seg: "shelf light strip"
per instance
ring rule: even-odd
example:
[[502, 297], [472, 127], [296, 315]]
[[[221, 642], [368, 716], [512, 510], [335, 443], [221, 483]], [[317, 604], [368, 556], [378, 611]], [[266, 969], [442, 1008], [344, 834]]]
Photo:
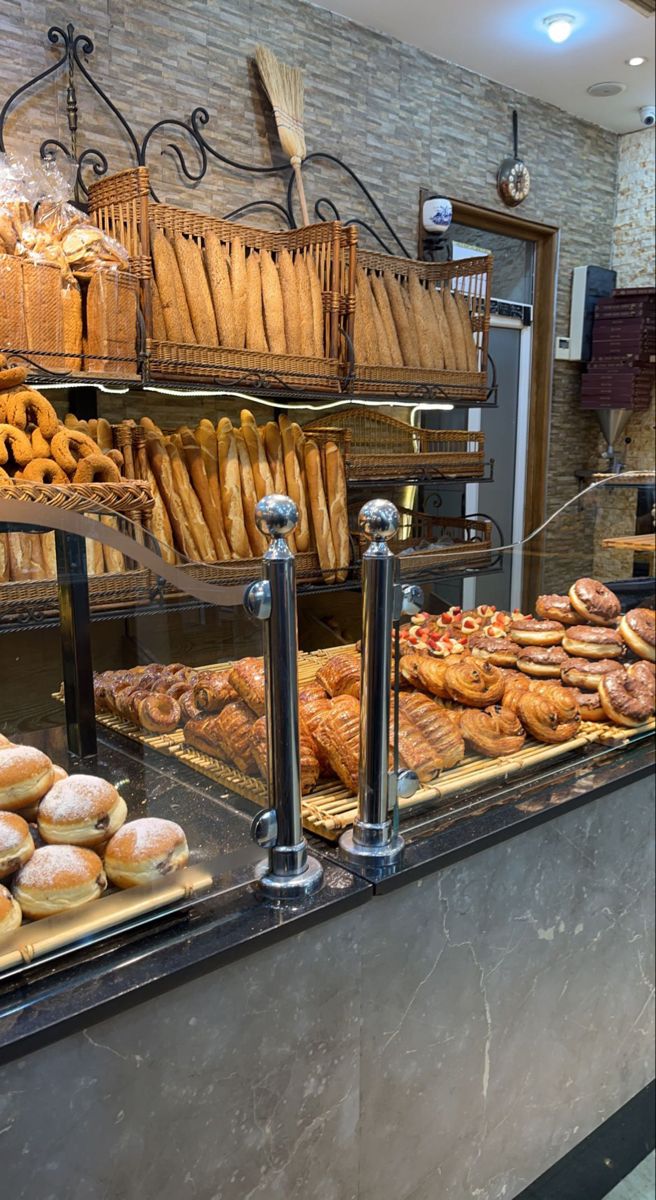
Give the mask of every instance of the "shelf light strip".
[[[347, 405], [378, 408], [385, 407], [410, 409], [413, 414], [420, 411], [454, 411], [454, 404], [428, 401], [417, 403], [413, 400], [389, 399], [368, 400], [344, 396], [325, 404], [295, 403], [292, 393], [289, 405], [283, 400], [270, 400], [247, 393], [229, 390], [191, 390], [145, 385], [142, 390], [146, 392], [179, 398], [231, 398], [276, 409], [284, 409], [290, 406], [299, 411], [324, 412]], [[109, 395], [128, 395], [133, 389], [129, 387], [110, 387], [102, 383], [90, 385]], [[57, 382], [39, 384], [41, 391], [54, 390], [69, 390], [74, 384]]]

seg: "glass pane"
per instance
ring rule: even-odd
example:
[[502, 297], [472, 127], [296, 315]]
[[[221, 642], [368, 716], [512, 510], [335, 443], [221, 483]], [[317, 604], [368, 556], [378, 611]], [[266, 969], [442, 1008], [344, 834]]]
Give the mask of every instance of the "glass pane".
[[528, 304], [533, 303], [534, 243], [520, 238], [512, 238], [504, 235], [453, 223], [449, 230], [449, 237], [453, 245], [454, 258], [468, 257], [471, 251], [493, 254], [492, 293], [494, 298]]

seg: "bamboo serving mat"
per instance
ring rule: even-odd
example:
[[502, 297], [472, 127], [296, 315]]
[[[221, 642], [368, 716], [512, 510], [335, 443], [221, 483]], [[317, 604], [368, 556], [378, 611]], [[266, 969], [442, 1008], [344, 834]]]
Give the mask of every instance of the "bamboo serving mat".
[[[610, 744], [629, 741], [633, 737], [654, 730], [656, 723], [653, 718], [638, 728], [630, 729], [602, 722], [583, 722], [577, 737], [559, 745], [545, 745], [529, 739], [520, 752], [494, 760], [468, 754], [457, 767], [444, 772], [436, 783], [418, 792], [410, 800], [400, 800], [399, 808], [405, 812], [425, 804], [446, 804], [465, 792], [491, 784], [500, 784], [517, 774], [552, 762], [576, 750], [595, 743]], [[135, 741], [175, 758], [213, 781], [262, 807], [267, 803], [267, 787], [264, 781], [245, 774], [229, 764], [186, 745], [180, 729], [169, 735], [146, 734], [132, 724], [113, 715], [102, 713], [97, 718], [98, 722]], [[337, 841], [343, 831], [351, 825], [357, 815], [357, 799], [337, 780], [321, 780], [313, 792], [302, 798], [303, 827], [331, 841]], [[355, 646], [351, 645], [298, 654], [298, 677], [301, 684], [312, 681], [323, 662], [336, 654], [355, 653]], [[229, 670], [232, 664], [224, 662], [198, 669]], [[63, 701], [62, 690], [55, 697]]]
[[622, 537], [616, 537], [604, 538], [602, 541], [602, 548], [614, 548], [630, 550], [636, 552], [645, 552], [652, 555], [656, 554], [656, 533], [647, 533], [649, 534], [629, 535]]

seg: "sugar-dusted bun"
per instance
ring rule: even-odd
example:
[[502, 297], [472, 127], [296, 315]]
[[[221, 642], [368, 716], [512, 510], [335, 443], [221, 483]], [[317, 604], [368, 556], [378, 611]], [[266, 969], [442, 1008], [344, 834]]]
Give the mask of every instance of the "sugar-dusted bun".
[[124, 825], [108, 844], [105, 853], [105, 868], [110, 882], [119, 887], [129, 887], [157, 880], [173, 871], [186, 865], [189, 855], [185, 834], [181, 827], [172, 821], [159, 818], [141, 818]]
[[5, 735], [0, 734], [0, 749], [12, 746], [13, 744], [9, 739], [4, 736]]
[[21, 907], [24, 915], [32, 919], [45, 917], [83, 905], [100, 896], [106, 888], [107, 882], [100, 857], [91, 850], [67, 845], [48, 845], [37, 849], [31, 859], [19, 872], [14, 881], [13, 892]]
[[561, 667], [561, 679], [564, 685], [583, 689], [587, 691], [597, 691], [601, 678], [606, 674], [625, 671], [623, 665], [614, 659], [600, 659], [572, 658]]
[[49, 758], [39, 750], [30, 746], [14, 745], [0, 748], [0, 810], [11, 811], [26, 809], [38, 802], [50, 788], [53, 780], [53, 767]]
[[8, 812], [0, 812], [0, 879], [7, 878], [13, 874], [31, 858], [34, 852], [34, 843], [27, 823], [18, 813]]
[[624, 652], [624, 646], [619, 632], [615, 629], [583, 625], [578, 625], [567, 629], [562, 644], [564, 649], [572, 656], [592, 659], [621, 658]]
[[22, 915], [20, 906], [18, 902], [11, 894], [6, 887], [0, 885], [0, 938], [12, 932], [21, 926], [22, 919]]
[[624, 641], [637, 656], [652, 663], [656, 661], [656, 615], [653, 609], [636, 608], [628, 612], [622, 619], [619, 627], [619, 631]]
[[68, 778], [68, 773], [61, 767], [56, 764], [53, 764], [53, 783], [55, 783]]
[[556, 679], [560, 677], [561, 668], [568, 660], [568, 656], [561, 646], [542, 647], [538, 646], [530, 646], [520, 650], [517, 660], [517, 666], [520, 671], [534, 678], [549, 678]]
[[584, 576], [570, 587], [568, 596], [572, 606], [581, 618], [596, 625], [612, 625], [620, 615], [621, 609], [620, 601], [612, 591], [599, 581]]
[[121, 827], [127, 816], [127, 807], [123, 799], [110, 782], [94, 776], [83, 774], [77, 774], [59, 781], [53, 785], [40, 804], [37, 816], [39, 832], [44, 841], [48, 843], [96, 847], [105, 842]]
[[554, 620], [536, 620], [532, 618], [523, 618], [515, 621], [510, 625], [509, 632], [510, 639], [522, 646], [552, 646], [560, 644], [563, 640], [564, 626], [561, 622]]

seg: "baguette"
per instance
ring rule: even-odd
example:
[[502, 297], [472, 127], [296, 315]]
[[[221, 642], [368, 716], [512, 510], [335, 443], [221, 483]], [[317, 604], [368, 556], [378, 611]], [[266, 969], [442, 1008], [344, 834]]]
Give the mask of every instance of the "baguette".
[[[95, 439], [101, 451], [105, 455], [113, 449], [113, 438], [111, 426], [105, 418], [98, 418], [96, 424], [96, 435]], [[123, 573], [126, 568], [123, 554], [111, 546], [103, 545], [103, 551], [105, 571], [109, 573]], [[158, 500], [162, 504], [152, 470], [148, 464], [144, 478], [150, 482], [156, 505]], [[101, 516], [102, 525], [118, 529], [118, 523], [116, 518], [108, 516]], [[169, 547], [172, 543], [172, 535], [167, 516]], [[175, 556], [170, 551], [171, 559]]]
[[416, 351], [414, 345], [414, 338], [404, 297], [404, 289], [396, 276], [388, 272], [384, 275], [384, 280], [404, 365], [409, 366], [416, 365]]
[[223, 418], [219, 421], [217, 435], [219, 475], [225, 528], [233, 559], [246, 559], [252, 556], [245, 524], [241, 487], [241, 479], [238, 455], [234, 431], [229, 418]]
[[157, 283], [155, 278], [151, 279], [151, 296], [152, 316], [153, 338], [156, 341], [167, 341], [167, 334], [163, 308]]
[[327, 507], [321, 468], [321, 458], [317, 443], [310, 439], [306, 439], [304, 447], [308, 495], [310, 502], [316, 547], [323, 576], [327, 583], [336, 582], [336, 556]]
[[283, 305], [285, 334], [287, 353], [295, 355], [303, 354], [300, 324], [300, 308], [296, 274], [291, 256], [287, 249], [283, 249], [279, 252], [277, 265], [280, 278]]
[[318, 357], [323, 358], [327, 353], [324, 342], [325, 326], [322, 288], [318, 272], [312, 255], [308, 253], [305, 259], [305, 263], [309, 282], [311, 298], [313, 331], [314, 353]]
[[201, 510], [212, 541], [216, 557], [220, 562], [230, 556], [223, 529], [223, 523], [219, 521], [207, 474], [201, 447], [194, 433], [186, 426], [179, 431], [180, 440], [193, 489], [200, 504]]
[[255, 521], [255, 509], [257, 498], [250, 459], [243, 435], [242, 430], [236, 430], [234, 436], [238, 454], [241, 483], [241, 493], [246, 531], [252, 552], [255, 557], [261, 557], [267, 548], [267, 540], [259, 530]]
[[368, 358], [368, 363], [373, 366], [381, 363], [381, 352], [374, 315], [373, 295], [368, 278], [362, 268], [358, 267], [357, 272], [357, 278], [359, 282], [359, 302], [362, 308], [364, 331], [364, 337]]
[[[174, 539], [172, 526], [167, 509], [162, 497], [155, 474], [149, 462], [147, 462], [144, 477], [151, 487], [155, 502], [149, 518], [150, 531], [157, 540], [163, 561], [173, 566], [177, 561], [177, 557], [174, 547]], [[109, 547], [104, 547], [106, 564], [108, 549], [111, 556], [118, 553]], [[125, 568], [116, 566], [112, 567], [107, 566], [108, 570], [115, 569], [121, 570]], [[112, 517], [106, 520], [112, 521]]]
[[251, 251], [246, 261], [246, 349], [265, 353], [269, 350], [263, 322], [261, 273], [260, 269], [259, 253]]
[[369, 365], [371, 361], [370, 339], [366, 320], [365, 303], [362, 294], [362, 285], [360, 279], [356, 280], [354, 321], [353, 328], [353, 349], [355, 364]]
[[221, 560], [231, 559], [231, 550], [225, 528], [218, 469], [218, 447], [216, 434], [213, 424], [207, 419], [202, 419], [196, 430], [196, 438], [200, 447], [208, 483], [210, 494], [218, 528], [217, 552]]
[[[272, 421], [264, 425], [263, 438], [275, 493], [279, 495], [287, 495], [287, 490], [285, 476], [282, 442], [279, 426], [276, 422]], [[287, 542], [292, 551], [296, 551], [296, 542], [294, 532], [288, 535]]]
[[432, 303], [436, 319], [440, 334], [442, 354], [444, 369], [452, 371], [456, 369], [456, 361], [449, 328], [443, 304], [442, 293], [434, 289], [431, 296]]
[[152, 236], [152, 256], [156, 282], [162, 309], [167, 338], [169, 341], [186, 344], [195, 344], [195, 337], [184, 288], [174, 248], [161, 230], [155, 229]]
[[205, 262], [215, 316], [219, 345], [231, 348], [238, 347], [233, 299], [227, 255], [217, 234], [210, 232], [205, 236]]
[[245, 250], [240, 237], [235, 235], [231, 243], [230, 272], [235, 330], [235, 346], [240, 349], [246, 347], [247, 303], [247, 283]]
[[143, 417], [140, 423], [147, 436], [146, 447], [149, 461], [158, 484], [160, 494], [165, 503], [174, 535], [176, 548], [190, 561], [199, 561], [200, 553], [191, 530], [188, 526], [182, 501], [176, 490], [171, 463], [165, 447], [161, 432], [150, 419]]
[[258, 500], [274, 492], [274, 483], [262, 441], [253, 417], [249, 410], [242, 410], [241, 415], [242, 425], [241, 430], [249, 456], [254, 480], [256, 494]]
[[183, 505], [187, 525], [192, 530], [194, 539], [200, 553], [201, 562], [217, 562], [211, 535], [204, 518], [200, 502], [194, 491], [185, 462], [182, 440], [178, 433], [164, 439], [164, 444], [171, 463], [174, 483]]
[[283, 305], [283, 297], [279, 273], [269, 251], [261, 250], [260, 260], [264, 317], [268, 346], [272, 353], [284, 355], [287, 351]]
[[174, 248], [192, 322], [195, 338], [199, 345], [218, 346], [218, 338], [213, 306], [204, 266], [202, 252], [197, 242], [179, 233], [174, 240]]
[[422, 369], [432, 369], [435, 363], [434, 354], [431, 346], [430, 329], [426, 319], [425, 293], [421, 283], [416, 274], [410, 272], [408, 286], [408, 294], [413, 316], [417, 337], [417, 345], [416, 349], [417, 363]]
[[[88, 576], [98, 576], [103, 574], [105, 569], [103, 547], [102, 543], [95, 538], [85, 538], [87, 563], [87, 572]], [[90, 520], [98, 520], [97, 516], [90, 514], [86, 514]]]
[[459, 371], [467, 370], [467, 353], [465, 345], [464, 336], [459, 310], [453, 295], [447, 286], [442, 291], [442, 299], [454, 357], [454, 370]]
[[294, 261], [294, 267], [299, 304], [299, 323], [301, 354], [310, 357], [317, 356], [317, 351], [315, 347], [311, 284], [305, 257], [298, 251]]
[[307, 552], [310, 548], [310, 532], [308, 511], [302, 473], [296, 451], [292, 424], [287, 416], [281, 415], [279, 419], [279, 426], [281, 434], [286, 483], [286, 493], [295, 502], [298, 512], [298, 524], [295, 533], [296, 546], [299, 553]]
[[472, 326], [469, 306], [466, 298], [462, 292], [456, 292], [455, 299], [461, 322], [466, 361], [466, 371], [478, 372], [478, 361], [477, 344]]
[[336, 581], [341, 583], [347, 578], [350, 559], [350, 544], [348, 524], [346, 477], [343, 458], [338, 446], [333, 442], [326, 442], [325, 447], [325, 474], [327, 502], [337, 566]]
[[426, 312], [425, 317], [426, 323], [430, 331], [430, 342], [432, 349], [435, 369], [441, 369], [445, 367], [442, 324], [440, 320], [435, 302], [436, 294], [434, 284], [430, 283], [426, 292], [425, 303]]
[[371, 276], [371, 284], [374, 298], [385, 333], [389, 352], [389, 364], [396, 367], [403, 366], [403, 359], [391, 309], [389, 298], [383, 278], [375, 273]]
[[378, 306], [376, 300], [371, 277], [368, 277], [367, 285], [370, 295], [369, 302], [371, 314], [371, 318], [374, 326], [380, 364], [389, 365], [392, 359], [392, 349], [388, 341], [387, 330]]

